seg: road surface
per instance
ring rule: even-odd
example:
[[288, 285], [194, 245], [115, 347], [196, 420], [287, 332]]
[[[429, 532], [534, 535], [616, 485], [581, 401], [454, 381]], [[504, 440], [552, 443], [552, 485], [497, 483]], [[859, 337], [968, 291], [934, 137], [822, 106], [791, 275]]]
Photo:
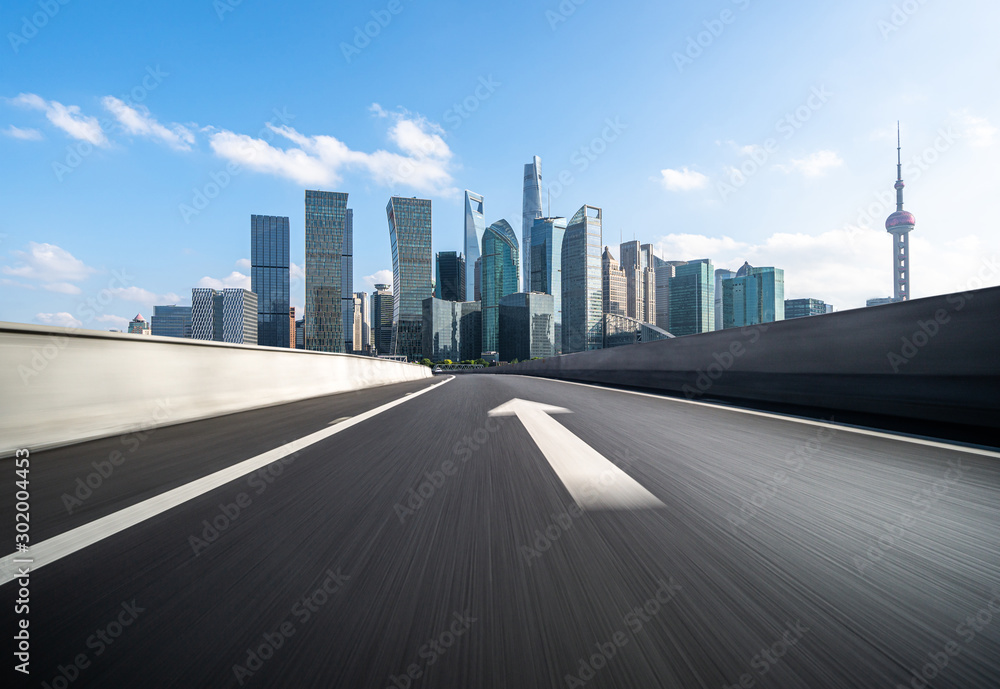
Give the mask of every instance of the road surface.
[[[853, 687], [1000, 687], [1000, 453], [773, 415], [555, 381], [511, 376], [463, 375], [353, 392], [31, 454], [31, 546], [30, 601], [30, 686], [67, 687]], [[0, 520], [6, 526], [2, 621], [9, 675], [18, 680], [12, 637], [22, 616], [13, 612], [20, 584], [13, 576], [15, 460], [4, 460]]]

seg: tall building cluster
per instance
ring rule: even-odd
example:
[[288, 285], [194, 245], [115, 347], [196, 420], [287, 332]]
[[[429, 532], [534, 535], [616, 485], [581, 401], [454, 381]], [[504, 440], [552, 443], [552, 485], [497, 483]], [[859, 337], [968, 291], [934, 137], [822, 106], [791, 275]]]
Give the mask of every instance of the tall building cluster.
[[[431, 200], [392, 196], [385, 208], [391, 249], [393, 284], [377, 284], [372, 294], [353, 290], [354, 216], [345, 192], [305, 190], [305, 310], [298, 319], [290, 302], [289, 217], [251, 214], [251, 289], [194, 287], [191, 306], [156, 305], [150, 324], [140, 314], [128, 325], [131, 333], [392, 357], [407, 360], [485, 360], [503, 362], [571, 353], [830, 313], [833, 306], [815, 298], [785, 300], [784, 270], [774, 267], [715, 268], [710, 258], [672, 260], [656, 255], [653, 246], [636, 239], [619, 243], [617, 255], [603, 243], [603, 210], [585, 203], [570, 217], [542, 214], [542, 160], [536, 155], [523, 167], [521, 237], [505, 218], [487, 224], [484, 195], [465, 190], [461, 251], [432, 251]], [[869, 300], [869, 306], [909, 299], [909, 233], [915, 226], [914, 216], [903, 208], [901, 148], [897, 140], [896, 209], [885, 222], [893, 240], [894, 296]]]

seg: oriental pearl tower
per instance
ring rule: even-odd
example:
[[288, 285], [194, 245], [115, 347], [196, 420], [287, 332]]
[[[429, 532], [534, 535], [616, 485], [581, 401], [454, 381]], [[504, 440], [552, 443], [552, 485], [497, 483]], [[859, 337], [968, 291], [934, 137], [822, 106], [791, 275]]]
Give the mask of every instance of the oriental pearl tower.
[[894, 302], [908, 300], [910, 295], [909, 284], [909, 248], [908, 233], [914, 229], [915, 223], [915, 218], [912, 213], [903, 210], [903, 193], [904, 183], [901, 176], [901, 150], [899, 132], [899, 124], [897, 121], [897, 179], [894, 186], [896, 190], [896, 210], [887, 218], [885, 225], [887, 232], [893, 235], [894, 243], [893, 263], [894, 267]]

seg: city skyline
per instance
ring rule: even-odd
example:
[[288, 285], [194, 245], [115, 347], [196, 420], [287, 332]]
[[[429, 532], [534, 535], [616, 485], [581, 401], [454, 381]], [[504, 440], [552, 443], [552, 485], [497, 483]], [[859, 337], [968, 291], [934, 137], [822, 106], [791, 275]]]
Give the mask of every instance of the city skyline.
[[[108, 65], [81, 48], [86, 31], [72, 32], [69, 26], [107, 21], [97, 11], [78, 9], [45, 26], [33, 40], [6, 55], [18, 68], [4, 73], [0, 95], [0, 150], [10, 164], [2, 179], [13, 200], [0, 227], [0, 317], [13, 321], [76, 324], [95, 329], [123, 328], [131, 316], [158, 304], [187, 303], [189, 286], [250, 286], [244, 215], [260, 211], [291, 217], [291, 306], [304, 307], [301, 189], [349, 190], [357, 219], [354, 288], [370, 291], [392, 268], [380, 214], [390, 194], [434, 200], [434, 251], [462, 250], [462, 188], [477, 189], [488, 198], [486, 225], [504, 216], [514, 222], [523, 209], [520, 173], [535, 154], [545, 162], [542, 195], [545, 215], [567, 216], [585, 202], [604, 207], [607, 236], [640, 237], [668, 261], [712, 257], [717, 266], [782, 265], [791, 298], [821, 298], [843, 309], [862, 307], [868, 298], [892, 294], [891, 241], [881, 224], [892, 209], [891, 158], [896, 120], [901, 118], [908, 206], [922, 221], [912, 238], [913, 298], [1000, 282], [989, 260], [1000, 253], [1000, 239], [978, 228], [978, 208], [990, 192], [991, 153], [996, 152], [1000, 102], [967, 73], [922, 53], [919, 46], [942, 43], [956, 61], [976, 61], [975, 35], [1000, 9], [988, 3], [963, 2], [949, 9], [924, 5], [902, 25], [893, 24], [891, 8], [849, 1], [833, 8], [797, 8], [791, 17], [752, 3], [732, 4], [734, 21], [698, 51], [689, 44], [719, 17], [702, 7], [642, 7], [650, 22], [612, 59], [585, 56], [540, 88], [511, 73], [526, 56], [507, 69], [495, 45], [461, 65], [447, 64], [451, 79], [417, 90], [413, 74], [440, 66], [443, 56], [423, 55], [407, 63], [395, 39], [443, 31], [434, 21], [446, 12], [461, 26], [478, 23], [480, 11], [457, 13], [446, 3], [432, 11], [409, 12], [349, 63], [338, 48], [369, 15], [361, 8], [340, 19], [325, 71], [349, 87], [331, 119], [325, 97], [307, 95], [294, 63], [240, 51], [248, 73], [271, 74], [279, 62], [292, 74], [263, 105], [250, 88], [227, 99], [208, 97], [182, 53], [127, 37], [118, 64]], [[490, 19], [517, 46], [534, 38], [531, 62], [554, 58], [577, 31], [615, 30], [629, 13], [588, 4], [553, 24], [540, 8], [515, 3]], [[237, 49], [236, 29], [266, 22], [267, 10], [247, 6], [190, 28], [192, 6], [156, 10], [165, 30], [182, 27], [221, 49]], [[573, 118], [523, 105], [530, 100], [563, 98], [599, 81], [606, 96], [576, 109]], [[637, 85], [624, 66], [647, 56], [670, 99]], [[111, 299], [90, 318], [79, 305], [110, 285]], [[825, 26], [809, 40], [787, 28], [803, 23]], [[907, 53], [906, 69], [871, 72], [870, 63], [891, 64]], [[14, 3], [0, 11], [9, 26], [19, 26], [22, 13]], [[143, 216], [141, 233], [117, 220], [130, 212]], [[752, 49], [764, 39], [781, 45], [773, 56]], [[101, 209], [114, 202], [123, 212], [108, 224]], [[326, 146], [343, 146], [344, 158], [322, 157]], [[749, 68], [775, 77], [745, 83]], [[219, 74], [247, 87], [240, 69]], [[974, 10], [982, 20], [971, 27], [964, 17]], [[851, 229], [868, 210], [867, 229]], [[73, 57], [72, 88], [64, 67]], [[314, 8], [318, 25], [330, 10]], [[737, 58], [756, 55], [745, 68]]]

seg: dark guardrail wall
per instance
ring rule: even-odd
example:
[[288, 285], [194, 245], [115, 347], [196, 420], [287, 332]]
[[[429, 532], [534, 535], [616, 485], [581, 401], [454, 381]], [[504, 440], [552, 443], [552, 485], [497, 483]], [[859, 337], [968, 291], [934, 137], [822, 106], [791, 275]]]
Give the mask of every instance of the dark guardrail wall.
[[565, 355], [482, 370], [480, 374], [520, 374], [678, 393], [692, 399], [707, 397], [749, 400], [1000, 428], [1000, 286], [897, 303], [609, 349]]

